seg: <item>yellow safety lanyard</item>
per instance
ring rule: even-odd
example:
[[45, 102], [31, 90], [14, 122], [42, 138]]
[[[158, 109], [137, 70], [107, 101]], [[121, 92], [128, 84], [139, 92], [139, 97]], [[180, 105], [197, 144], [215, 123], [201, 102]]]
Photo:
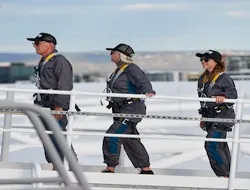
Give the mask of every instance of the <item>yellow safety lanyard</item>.
[[[110, 76], [107, 81], [107, 85], [104, 91], [107, 93], [112, 93], [112, 90], [111, 90], [113, 86], [113, 85], [116, 80], [128, 66], [128, 64], [124, 64], [121, 68], [117, 68]], [[111, 97], [107, 97], [106, 99], [107, 101], [111, 101], [112, 98]], [[101, 100], [101, 106], [102, 104], [102, 98]]]
[[47, 62], [53, 57], [56, 55], [58, 55], [58, 53], [53, 53], [51, 54], [45, 58], [46, 63]]
[[53, 53], [47, 56], [43, 61], [39, 63], [39, 72], [41, 72], [43, 68], [44, 65], [52, 58], [56, 55], [60, 54], [56, 52], [54, 53]]
[[[223, 74], [223, 72], [219, 73], [217, 73], [214, 77], [209, 85], [210, 88], [214, 85], [216, 81], [219, 77], [219, 76]], [[205, 75], [202, 81], [202, 88], [200, 90], [202, 93], [204, 91], [205, 85], [208, 81], [208, 79], [207, 75]]]
[[[222, 73], [218, 73], [216, 74], [211, 82], [212, 83], [213, 82], [214, 83], [223, 72]], [[203, 79], [202, 83], [207, 83], [208, 82], [208, 78], [206, 74]]]
[[124, 64], [120, 69], [120, 70], [124, 71], [128, 66], [128, 64]]

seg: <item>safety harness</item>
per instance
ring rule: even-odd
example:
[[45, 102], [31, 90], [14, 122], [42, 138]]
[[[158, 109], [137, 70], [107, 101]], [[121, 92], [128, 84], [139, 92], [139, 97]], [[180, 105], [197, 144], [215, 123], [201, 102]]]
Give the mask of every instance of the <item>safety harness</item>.
[[[117, 68], [110, 76], [107, 81], [107, 86], [104, 91], [107, 93], [112, 93], [112, 89], [114, 84], [117, 79], [125, 70], [129, 65], [130, 64], [124, 64], [121, 68]], [[127, 104], [131, 104], [135, 102], [136, 101], [140, 101], [140, 99], [136, 98], [127, 98], [122, 100], [118, 102], [114, 102], [112, 99], [112, 97], [107, 97], [106, 99], [109, 103], [106, 107], [109, 109], [114, 107], [119, 108]], [[102, 103], [102, 99], [101, 101], [101, 105], [103, 105]]]
[[[35, 84], [37, 88], [38, 89], [42, 89], [40, 83], [40, 73], [41, 73], [44, 66], [47, 62], [49, 62], [50, 59], [57, 55], [59, 55], [59, 53], [55, 52], [49, 55], [42, 61], [42, 57], [41, 59], [38, 65], [39, 66], [34, 67], [35, 75]], [[36, 93], [32, 96], [35, 97], [36, 97], [36, 101], [39, 101], [37, 102], [41, 101], [41, 95], [40, 93]]]
[[[222, 111], [225, 110], [232, 108], [233, 107], [226, 105], [228, 104], [221, 105], [217, 105], [212, 108], [208, 107], [206, 104], [206, 102], [201, 102], [201, 108], [197, 110], [202, 116], [203, 117], [209, 117], [213, 118]], [[205, 122], [208, 124], [204, 125], [203, 130], [207, 130], [210, 128], [219, 128], [223, 130], [230, 131], [232, 131], [232, 129], [223, 125], [219, 125], [218, 127], [218, 123], [210, 123]], [[200, 88], [198, 88], [198, 93], [199, 91], [201, 97], [207, 97], [206, 93], [204, 92], [205, 88], [205, 85], [208, 85], [208, 79], [207, 75], [205, 75], [202, 80], [202, 87]], [[207, 88], [212, 88], [216, 82], [216, 81], [223, 73], [222, 71], [221, 73], [217, 73], [212, 80]]]
[[[202, 86], [199, 90], [198, 88], [198, 92], [204, 93], [205, 86], [208, 81], [208, 78], [206, 74], [203, 78], [202, 82]], [[217, 73], [212, 80], [209, 85], [209, 88], [212, 88], [214, 85], [216, 81], [224, 72], [220, 72], [222, 73]]]
[[109, 83], [112, 79], [112, 81], [110, 85], [110, 89], [112, 89], [114, 83], [117, 79], [124, 71], [128, 66], [128, 64], [124, 64], [121, 68], [118, 68], [112, 73], [107, 82], [107, 85], [109, 85]]
[[[38, 65], [39, 66], [34, 67], [36, 80], [35, 84], [37, 87], [37, 89], [41, 89], [40, 82], [40, 73], [41, 73], [43, 68], [45, 64], [51, 60], [54, 56], [59, 55], [61, 55], [57, 52], [55, 52], [48, 55], [42, 62], [42, 57], [41, 59]], [[35, 101], [39, 101], [38, 102], [42, 100], [41, 95], [40, 93], [36, 93], [32, 96], [37, 98], [36, 99]], [[76, 111], [80, 112], [81, 110], [77, 104], [75, 104], [75, 107]], [[42, 94], [45, 95], [46, 97], [46, 94]]]

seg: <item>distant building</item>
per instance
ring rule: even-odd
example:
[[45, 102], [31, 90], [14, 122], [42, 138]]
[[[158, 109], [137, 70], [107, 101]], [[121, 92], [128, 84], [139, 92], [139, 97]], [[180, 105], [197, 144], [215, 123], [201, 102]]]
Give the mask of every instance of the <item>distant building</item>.
[[155, 70], [157, 71], [146, 71], [145, 73], [150, 81], [186, 81], [187, 79], [187, 74], [183, 73], [185, 72], [175, 71], [159, 71]]
[[236, 54], [225, 54], [223, 55], [226, 63], [226, 69], [228, 74], [235, 80], [250, 80], [250, 54], [243, 53], [240, 53]]
[[17, 81], [26, 80], [30, 80], [30, 78], [33, 74], [34, 72], [33, 67], [35, 66], [26, 66], [24, 63], [20, 62], [11, 62], [13, 63], [7, 62], [0, 62], [0, 83], [13, 83]]
[[250, 54], [246, 55], [248, 54], [237, 54], [227, 55], [228, 54], [224, 55], [227, 69], [227, 71], [250, 71]]
[[201, 72], [190, 72], [188, 73], [187, 74], [187, 81], [197, 81], [201, 75], [203, 73]]
[[[250, 53], [226, 53], [228, 54], [223, 54], [223, 58], [226, 63], [226, 72], [235, 80], [250, 80]], [[145, 72], [148, 77], [150, 81], [197, 81], [202, 72], [202, 71], [191, 72], [181, 71], [163, 71], [159, 70], [157, 71], [149, 71]]]

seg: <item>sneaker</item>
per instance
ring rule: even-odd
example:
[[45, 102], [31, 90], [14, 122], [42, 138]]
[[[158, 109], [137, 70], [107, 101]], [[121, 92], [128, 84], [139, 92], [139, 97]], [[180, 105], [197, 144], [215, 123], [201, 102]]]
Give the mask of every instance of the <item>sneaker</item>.
[[112, 171], [106, 168], [107, 169], [102, 170], [101, 173], [114, 173], [114, 171]]
[[139, 174], [145, 174], [154, 175], [153, 171], [151, 170], [141, 170]]

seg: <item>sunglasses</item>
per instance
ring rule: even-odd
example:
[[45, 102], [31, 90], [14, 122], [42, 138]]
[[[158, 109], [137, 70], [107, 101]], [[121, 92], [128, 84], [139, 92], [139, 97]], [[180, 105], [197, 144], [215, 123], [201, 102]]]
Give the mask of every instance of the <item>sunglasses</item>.
[[111, 51], [110, 54], [111, 55], [115, 52], [113, 51]]
[[33, 45], [38, 46], [40, 45], [40, 41], [34, 41]]
[[34, 41], [33, 45], [38, 46], [43, 42], [53, 43], [54, 42], [46, 41]]
[[202, 61], [207, 62], [211, 59], [207, 57], [201, 57], [200, 60], [200, 62], [204, 62]]

